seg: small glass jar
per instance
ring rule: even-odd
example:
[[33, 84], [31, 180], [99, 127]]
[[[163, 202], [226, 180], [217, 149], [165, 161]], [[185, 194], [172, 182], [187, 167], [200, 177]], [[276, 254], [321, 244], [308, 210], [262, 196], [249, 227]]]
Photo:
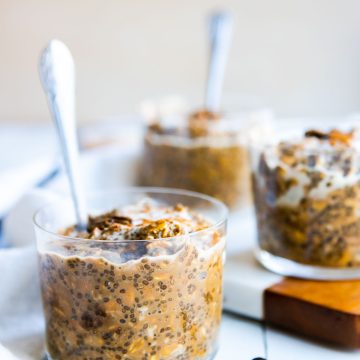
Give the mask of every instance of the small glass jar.
[[74, 223], [75, 219], [70, 202], [59, 201], [40, 210], [34, 217], [38, 246], [41, 284], [46, 324], [47, 357], [54, 360], [97, 359], [127, 359], [131, 360], [152, 359], [212, 359], [217, 350], [217, 342], [222, 310], [222, 279], [227, 210], [222, 203], [212, 198], [191, 192], [150, 188], [129, 188], [120, 191], [103, 193], [93, 197], [89, 203], [90, 214], [99, 214], [134, 204], [145, 197], [167, 206], [174, 206], [180, 203], [206, 218], [213, 225], [202, 230], [185, 235], [149, 240], [94, 240], [60, 235], [59, 231]]
[[274, 144], [252, 149], [253, 171], [253, 184], [258, 231], [258, 241], [257, 258], [266, 268], [283, 275], [319, 279], [347, 279], [360, 277], [360, 140], [357, 131], [342, 132], [335, 130], [324, 132], [309, 130], [301, 137], [279, 141]]
[[251, 203], [251, 189], [248, 144], [249, 138], [262, 130], [262, 120], [270, 115], [267, 110], [252, 111], [235, 114], [217, 114], [204, 110], [189, 115], [173, 116], [151, 119], [146, 130], [140, 178], [141, 185], [180, 188], [200, 192], [214, 197], [224, 202], [231, 208], [240, 207]]

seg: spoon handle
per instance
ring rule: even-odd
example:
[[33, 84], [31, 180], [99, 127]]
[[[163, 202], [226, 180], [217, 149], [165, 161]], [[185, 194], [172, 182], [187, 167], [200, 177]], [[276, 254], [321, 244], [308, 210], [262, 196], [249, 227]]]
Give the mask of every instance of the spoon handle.
[[220, 103], [225, 71], [232, 35], [233, 21], [231, 13], [222, 11], [213, 14], [210, 19], [210, 56], [205, 99], [205, 108], [211, 111], [218, 111]]
[[78, 230], [86, 228], [86, 211], [85, 202], [81, 185], [79, 163], [79, 150], [76, 133], [75, 114], [75, 70], [73, 58], [68, 48], [61, 42], [53, 39], [43, 51], [40, 58], [39, 68], [40, 76], [45, 93], [47, 97], [49, 108], [56, 127], [65, 167], [67, 174], [74, 206]]

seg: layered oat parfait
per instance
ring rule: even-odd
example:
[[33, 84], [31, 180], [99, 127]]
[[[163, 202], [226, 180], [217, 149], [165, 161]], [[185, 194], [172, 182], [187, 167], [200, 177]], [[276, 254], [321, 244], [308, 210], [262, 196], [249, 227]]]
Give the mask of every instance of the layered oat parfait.
[[226, 210], [224, 205], [212, 198], [185, 191], [148, 190], [139, 188], [100, 196], [91, 205], [93, 215], [89, 217], [88, 226], [85, 231], [78, 231], [69, 220], [70, 205], [56, 204], [48, 206], [38, 212], [35, 218], [40, 264], [40, 275], [46, 323], [46, 337], [48, 356], [54, 360], [71, 360], [75, 359], [102, 360], [118, 359], [131, 360], [178, 360], [212, 359], [217, 349], [217, 338], [221, 319], [222, 303], [222, 277], [224, 257]]
[[140, 181], [142, 185], [172, 187], [196, 191], [210, 195], [223, 201], [232, 208], [250, 203], [251, 198], [250, 173], [247, 143], [250, 132], [254, 132], [256, 127], [249, 124], [249, 114], [238, 115], [238, 117], [223, 116], [206, 110], [201, 110], [188, 115], [161, 117], [153, 117], [148, 119], [149, 124], [145, 135], [141, 177]]
[[[360, 139], [358, 131], [343, 132], [336, 130], [325, 132], [310, 130], [298, 141], [283, 141], [271, 146], [267, 146], [255, 155], [253, 181], [258, 229], [259, 247], [258, 257], [263, 264], [271, 269], [286, 275], [321, 278], [344, 278], [358, 277], [360, 273]], [[292, 262], [280, 261], [286, 258]], [[305, 265], [296, 267], [296, 263]]]

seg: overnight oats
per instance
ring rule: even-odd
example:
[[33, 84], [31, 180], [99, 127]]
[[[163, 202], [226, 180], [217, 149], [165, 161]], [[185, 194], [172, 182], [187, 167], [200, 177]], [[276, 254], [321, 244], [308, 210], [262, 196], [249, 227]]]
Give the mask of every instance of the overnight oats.
[[[360, 147], [360, 139], [358, 131], [343, 132], [336, 130], [325, 132], [310, 130], [299, 141], [284, 141], [264, 148], [256, 156], [253, 180], [260, 250], [258, 256], [263, 264], [273, 270], [290, 275], [310, 277], [356, 277], [360, 275], [360, 165], [359, 161]], [[311, 266], [293, 267], [294, 263], [279, 262], [270, 255], [294, 261], [293, 262]], [[334, 272], [334, 269], [350, 270], [341, 272]], [[326, 267], [329, 272], [321, 271]]]
[[168, 359], [212, 359], [217, 349], [217, 338], [221, 319], [222, 303], [222, 278], [224, 255], [226, 208], [216, 200], [189, 192], [152, 190], [143, 192], [139, 189], [126, 192], [126, 200], [118, 204], [115, 199], [125, 194], [108, 196], [100, 210], [98, 206], [93, 207], [95, 215], [90, 215], [87, 230], [79, 231], [66, 220], [57, 221], [66, 211], [66, 207], [51, 205], [41, 210], [35, 217], [40, 263], [40, 275], [46, 324], [46, 340], [48, 354], [52, 360], [93, 359], [155, 360]]
[[145, 135], [141, 179], [141, 185], [172, 187], [196, 191], [210, 195], [223, 201], [232, 208], [249, 203], [251, 199], [251, 192], [247, 142], [247, 137], [250, 128], [243, 125], [246, 119], [236, 118], [226, 118], [221, 115], [204, 110], [187, 116], [149, 119], [149, 124]]

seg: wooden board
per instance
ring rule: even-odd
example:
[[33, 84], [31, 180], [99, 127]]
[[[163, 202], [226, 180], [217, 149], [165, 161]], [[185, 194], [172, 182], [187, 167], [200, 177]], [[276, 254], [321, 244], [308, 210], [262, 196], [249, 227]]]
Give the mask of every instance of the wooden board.
[[265, 289], [264, 294], [264, 320], [270, 323], [306, 336], [338, 344], [345, 347], [360, 348], [360, 281], [346, 281], [326, 282], [302, 280], [289, 278], [288, 277], [276, 284]]
[[224, 308], [232, 312], [258, 319], [309, 338], [349, 348], [360, 348], [360, 281], [334, 281], [330, 282], [318, 281], [310, 281], [283, 277], [272, 273], [261, 267], [255, 260], [251, 249], [234, 252], [229, 255], [225, 266], [224, 287]]

